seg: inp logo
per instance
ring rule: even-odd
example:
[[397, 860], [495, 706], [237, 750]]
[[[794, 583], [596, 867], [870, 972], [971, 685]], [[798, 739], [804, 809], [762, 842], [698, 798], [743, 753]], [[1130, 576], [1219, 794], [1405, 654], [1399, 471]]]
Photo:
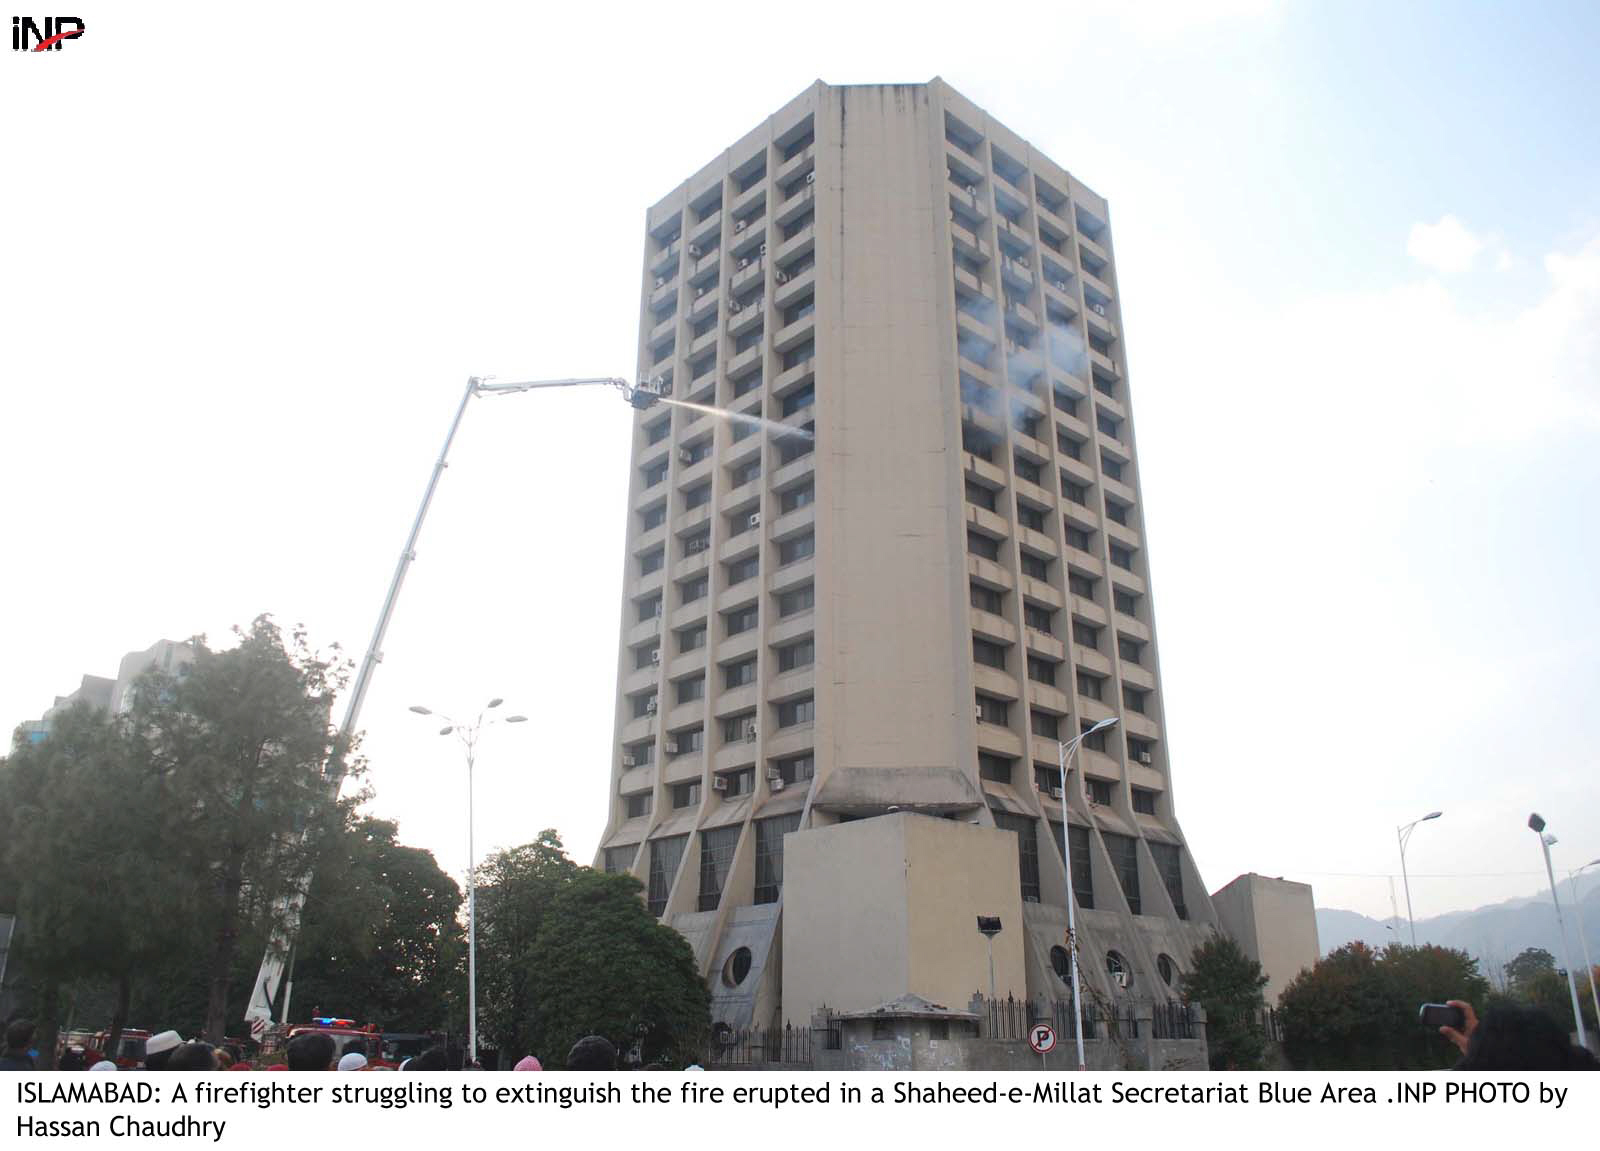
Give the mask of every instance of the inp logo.
[[80, 18], [67, 16], [45, 17], [41, 23], [32, 18], [13, 16], [12, 21], [12, 33], [11, 46], [13, 51], [61, 51], [66, 41], [80, 37], [85, 32], [85, 22]]

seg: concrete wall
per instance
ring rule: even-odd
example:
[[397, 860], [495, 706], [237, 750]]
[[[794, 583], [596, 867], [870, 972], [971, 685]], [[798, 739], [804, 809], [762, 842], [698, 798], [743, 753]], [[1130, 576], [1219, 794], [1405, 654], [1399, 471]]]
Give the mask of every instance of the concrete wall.
[[1299, 972], [1316, 964], [1319, 954], [1312, 886], [1247, 872], [1211, 896], [1221, 925], [1239, 944], [1246, 955], [1260, 962], [1269, 981], [1263, 993], [1269, 1004], [1275, 1003], [1282, 991]]
[[1006, 929], [993, 941], [998, 995], [1024, 994], [1024, 939], [1014, 836], [994, 829], [905, 812], [791, 833], [787, 838], [783, 925], [783, 1009], [786, 1020], [802, 1026], [823, 1005], [838, 1011], [867, 1010], [909, 993], [952, 1007], [966, 1003], [974, 990], [988, 988], [988, 949], [976, 926], [977, 915], [999, 915]]

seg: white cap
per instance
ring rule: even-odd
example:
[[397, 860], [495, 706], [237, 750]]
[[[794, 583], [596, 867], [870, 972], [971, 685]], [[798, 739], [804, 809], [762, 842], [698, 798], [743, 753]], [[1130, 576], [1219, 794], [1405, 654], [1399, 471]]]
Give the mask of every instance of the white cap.
[[88, 1068], [89, 1073], [115, 1073], [118, 1069], [116, 1063], [110, 1059], [101, 1059]]
[[159, 1054], [177, 1048], [185, 1042], [176, 1030], [167, 1030], [152, 1036], [146, 1042], [145, 1047], [146, 1055]]
[[347, 1053], [340, 1058], [337, 1065], [337, 1070], [343, 1072], [363, 1070], [367, 1065], [367, 1059], [364, 1054], [352, 1051]]

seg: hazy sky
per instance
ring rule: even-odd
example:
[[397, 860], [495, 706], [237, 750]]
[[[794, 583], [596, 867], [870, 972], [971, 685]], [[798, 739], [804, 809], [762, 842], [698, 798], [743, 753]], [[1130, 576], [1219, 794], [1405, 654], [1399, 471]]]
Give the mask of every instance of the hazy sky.
[[[633, 373], [644, 209], [809, 84], [947, 80], [1110, 199], [1140, 450], [1177, 808], [1200, 869], [1213, 889], [1246, 869], [1313, 882], [1319, 903], [1387, 915], [1397, 825], [1439, 807], [1446, 817], [1417, 831], [1409, 856], [1419, 916], [1533, 891], [1543, 875], [1529, 810], [1549, 818], [1563, 867], [1600, 856], [1594, 740], [1600, 667], [1600, 543], [1600, 87], [1591, 68], [1600, 12], [1594, 5], [1183, 3], [1139, 5], [696, 5], [691, 9], [524, 5], [269, 6], [77, 4], [89, 31], [58, 54], [6, 53], [0, 97], [16, 125], [3, 183], [0, 507], [6, 529], [0, 707], [5, 726], [36, 716], [86, 672], [112, 675], [123, 652], [204, 630], [215, 642], [262, 610], [360, 654], [464, 379]], [[610, 762], [630, 414], [613, 392], [488, 397], [468, 412], [363, 715], [377, 812], [459, 874], [466, 860], [460, 753], [406, 706], [465, 711], [498, 694], [534, 721], [487, 737], [477, 779], [479, 852], [555, 827], [586, 862], [602, 831]]]

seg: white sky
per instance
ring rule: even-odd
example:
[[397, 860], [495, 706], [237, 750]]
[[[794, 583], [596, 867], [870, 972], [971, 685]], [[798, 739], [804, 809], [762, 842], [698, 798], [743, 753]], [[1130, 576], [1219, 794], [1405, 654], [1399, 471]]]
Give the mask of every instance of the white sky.
[[[359, 655], [465, 378], [632, 374], [644, 208], [809, 84], [946, 79], [1112, 200], [1179, 813], [1202, 872], [1213, 889], [1246, 869], [1314, 882], [1319, 903], [1387, 915], [1395, 825], [1442, 806], [1410, 849], [1419, 916], [1533, 891], [1541, 865], [1526, 813], [1546, 814], [1567, 867], [1600, 855], [1591, 742], [1598, 674], [1595, 497], [1600, 491], [1600, 204], [1592, 147], [1539, 108], [1596, 106], [1554, 52], [1495, 98], [1506, 120], [1542, 124], [1554, 143], [1504, 164], [1512, 128], [1451, 97], [1364, 106], [1405, 79], [1453, 90], [1478, 46], [1516, 51], [1494, 28], [1436, 58], [1413, 46], [1398, 69], [1342, 54], [1332, 40], [1359, 37], [1359, 11], [1247, 3], [1144, 5], [1125, 17], [1069, 6], [834, 5], [816, 25], [756, 5], [551, 10], [535, 5], [272, 5], [78, 5], [88, 34], [49, 56], [6, 53], [0, 97], [17, 125], [4, 182], [0, 499], [7, 534], [0, 714], [10, 726], [154, 639], [225, 633], [264, 610]], [[488, 737], [478, 772], [478, 850], [524, 842], [549, 825], [586, 861], [601, 834], [608, 782], [630, 418], [615, 394], [600, 392], [485, 398], [468, 413], [363, 716], [379, 813], [459, 874], [465, 862], [463, 772], [455, 745], [405, 709], [416, 701], [459, 714], [498, 694], [534, 721]]]

